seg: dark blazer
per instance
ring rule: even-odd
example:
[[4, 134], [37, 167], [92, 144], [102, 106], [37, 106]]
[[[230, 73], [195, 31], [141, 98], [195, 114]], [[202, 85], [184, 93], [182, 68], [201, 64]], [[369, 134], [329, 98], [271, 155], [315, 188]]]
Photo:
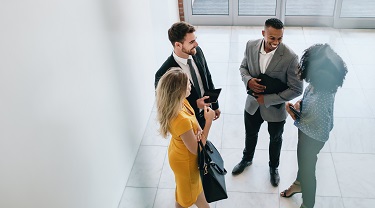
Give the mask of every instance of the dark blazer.
[[[207, 65], [203, 52], [199, 46], [197, 46], [196, 49], [196, 54], [192, 57], [199, 71], [200, 75], [202, 79], [203, 87], [205, 91], [215, 89], [211, 76], [210, 72]], [[155, 78], [155, 89], [158, 83], [158, 82], [162, 75], [163, 75], [172, 67], [180, 67], [176, 61], [175, 60], [172, 53], [163, 64], [157, 72], [156, 71]], [[192, 84], [191, 89], [191, 93], [187, 98], [188, 101], [193, 108], [195, 112], [195, 114], [199, 122], [202, 117], [199, 116], [199, 110], [196, 103], [196, 100], [200, 98], [194, 86]], [[216, 103], [212, 103], [211, 107], [214, 111], [215, 110], [219, 108], [219, 104], [218, 102]]]

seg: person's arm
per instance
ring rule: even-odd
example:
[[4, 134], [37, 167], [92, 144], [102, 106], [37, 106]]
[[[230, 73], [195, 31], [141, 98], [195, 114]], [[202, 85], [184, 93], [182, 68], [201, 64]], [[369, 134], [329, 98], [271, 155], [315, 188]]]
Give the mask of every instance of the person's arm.
[[300, 111], [300, 106], [301, 100], [299, 100], [293, 105], [292, 103], [288, 102], [287, 102], [285, 107], [287, 112], [292, 118], [294, 120], [298, 119], [297, 118], [293, 112], [290, 108], [290, 106], [292, 106], [298, 111]]
[[196, 155], [197, 153], [198, 144], [197, 141], [201, 140], [204, 146], [208, 137], [209, 131], [210, 130], [215, 113], [211, 108], [205, 106], [204, 110], [204, 114], [206, 121], [206, 123], [204, 128], [202, 132], [198, 132], [198, 134], [194, 134], [193, 130], [191, 129], [181, 135], [181, 137], [184, 143], [187, 148], [191, 153]]
[[275, 105], [289, 101], [301, 95], [303, 91], [303, 82], [299, 79], [297, 74], [298, 66], [298, 56], [294, 55], [289, 62], [289, 64], [285, 67], [287, 67], [286, 74], [287, 79], [286, 80], [286, 84], [288, 85], [288, 89], [285, 90], [279, 93], [269, 94], [264, 95], [264, 103], [266, 107], [268, 107], [272, 105]]
[[249, 82], [253, 77], [250, 75], [248, 62], [249, 60], [250, 54], [249, 54], [251, 50], [250, 49], [251, 46], [250, 45], [251, 42], [249, 40], [246, 45], [246, 48], [244, 53], [244, 57], [242, 61], [239, 69], [240, 71], [241, 78], [246, 88], [246, 90], [249, 90]]
[[[202, 79], [206, 79], [208, 87], [208, 89], [212, 89], [211, 90], [215, 89], [215, 88], [210, 71], [206, 60], [203, 52], [201, 48], [199, 47], [197, 47], [197, 56], [203, 65], [204, 67], [203, 66], [204, 77], [201, 76]], [[214, 110], [217, 110], [219, 107], [219, 102], [217, 102], [211, 104], [211, 108]], [[204, 99], [200, 98], [203, 100], [197, 100], [197, 104], [201, 102], [204, 104], [204, 100], [207, 98]], [[204, 105], [199, 105], [202, 106]], [[205, 105], [208, 106], [210, 105]], [[202, 107], [201, 109], [203, 109]]]

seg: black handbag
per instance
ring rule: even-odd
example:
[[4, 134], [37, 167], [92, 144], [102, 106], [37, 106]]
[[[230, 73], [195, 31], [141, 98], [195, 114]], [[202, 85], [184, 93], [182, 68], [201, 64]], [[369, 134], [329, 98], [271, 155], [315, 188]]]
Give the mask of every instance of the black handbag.
[[205, 196], [208, 203], [228, 198], [225, 182], [225, 177], [224, 177], [227, 172], [224, 167], [224, 162], [219, 152], [211, 142], [207, 140], [205, 146], [203, 146], [203, 142], [199, 141], [198, 150], [198, 166], [200, 173], [202, 183]]

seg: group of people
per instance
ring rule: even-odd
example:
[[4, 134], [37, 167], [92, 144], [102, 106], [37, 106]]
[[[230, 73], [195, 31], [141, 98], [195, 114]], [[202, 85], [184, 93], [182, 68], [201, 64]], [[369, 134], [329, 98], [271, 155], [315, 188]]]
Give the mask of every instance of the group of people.
[[[337, 90], [342, 84], [348, 69], [341, 57], [335, 53], [328, 44], [316, 44], [305, 50], [300, 60], [294, 52], [282, 42], [284, 30], [284, 24], [278, 19], [272, 18], [265, 21], [261, 39], [248, 41], [246, 47], [243, 60], [239, 68], [242, 80], [248, 93], [244, 109], [245, 137], [245, 146], [242, 159], [232, 170], [233, 175], [241, 174], [247, 166], [252, 164], [260, 128], [263, 122], [267, 121], [270, 138], [269, 147], [269, 166], [270, 182], [272, 186], [278, 187], [280, 179], [278, 169], [285, 121], [288, 114], [293, 118], [294, 124], [298, 129], [298, 142], [297, 149], [298, 171], [296, 179], [289, 188], [280, 193], [280, 197], [290, 197], [296, 193], [302, 193], [303, 202], [300, 207], [313, 208], [315, 203], [316, 183], [315, 171], [318, 154], [329, 137], [329, 133], [333, 127], [333, 110], [335, 94]], [[190, 206], [194, 204], [200, 208], [205, 208], [209, 207], [204, 195], [197, 165], [198, 141], [206, 142], [213, 121], [219, 118], [221, 113], [218, 102], [214, 103], [205, 103], [208, 96], [204, 96], [206, 91], [215, 89], [207, 63], [202, 50], [197, 44], [194, 26], [184, 22], [176, 22], [168, 31], [168, 36], [173, 48], [173, 52], [155, 74], [155, 79], [157, 114], [161, 134], [164, 138], [171, 133], [171, 140], [168, 149], [168, 155], [170, 166], [175, 175], [176, 187], [175, 196], [177, 208]], [[303, 94], [303, 79], [309, 84], [305, 89], [302, 99], [294, 104], [287, 102]], [[295, 115], [291, 108], [295, 109], [300, 112], [300, 116]]]

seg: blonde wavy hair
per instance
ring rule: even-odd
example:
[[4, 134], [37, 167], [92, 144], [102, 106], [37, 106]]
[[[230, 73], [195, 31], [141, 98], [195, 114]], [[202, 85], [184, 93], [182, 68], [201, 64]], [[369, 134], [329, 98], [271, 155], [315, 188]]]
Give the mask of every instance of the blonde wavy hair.
[[157, 117], [158, 121], [160, 125], [159, 132], [165, 139], [168, 135], [171, 120], [176, 117], [181, 109], [183, 101], [186, 97], [188, 78], [187, 74], [183, 72], [180, 68], [172, 67], [161, 77], [158, 83], [156, 90]]

